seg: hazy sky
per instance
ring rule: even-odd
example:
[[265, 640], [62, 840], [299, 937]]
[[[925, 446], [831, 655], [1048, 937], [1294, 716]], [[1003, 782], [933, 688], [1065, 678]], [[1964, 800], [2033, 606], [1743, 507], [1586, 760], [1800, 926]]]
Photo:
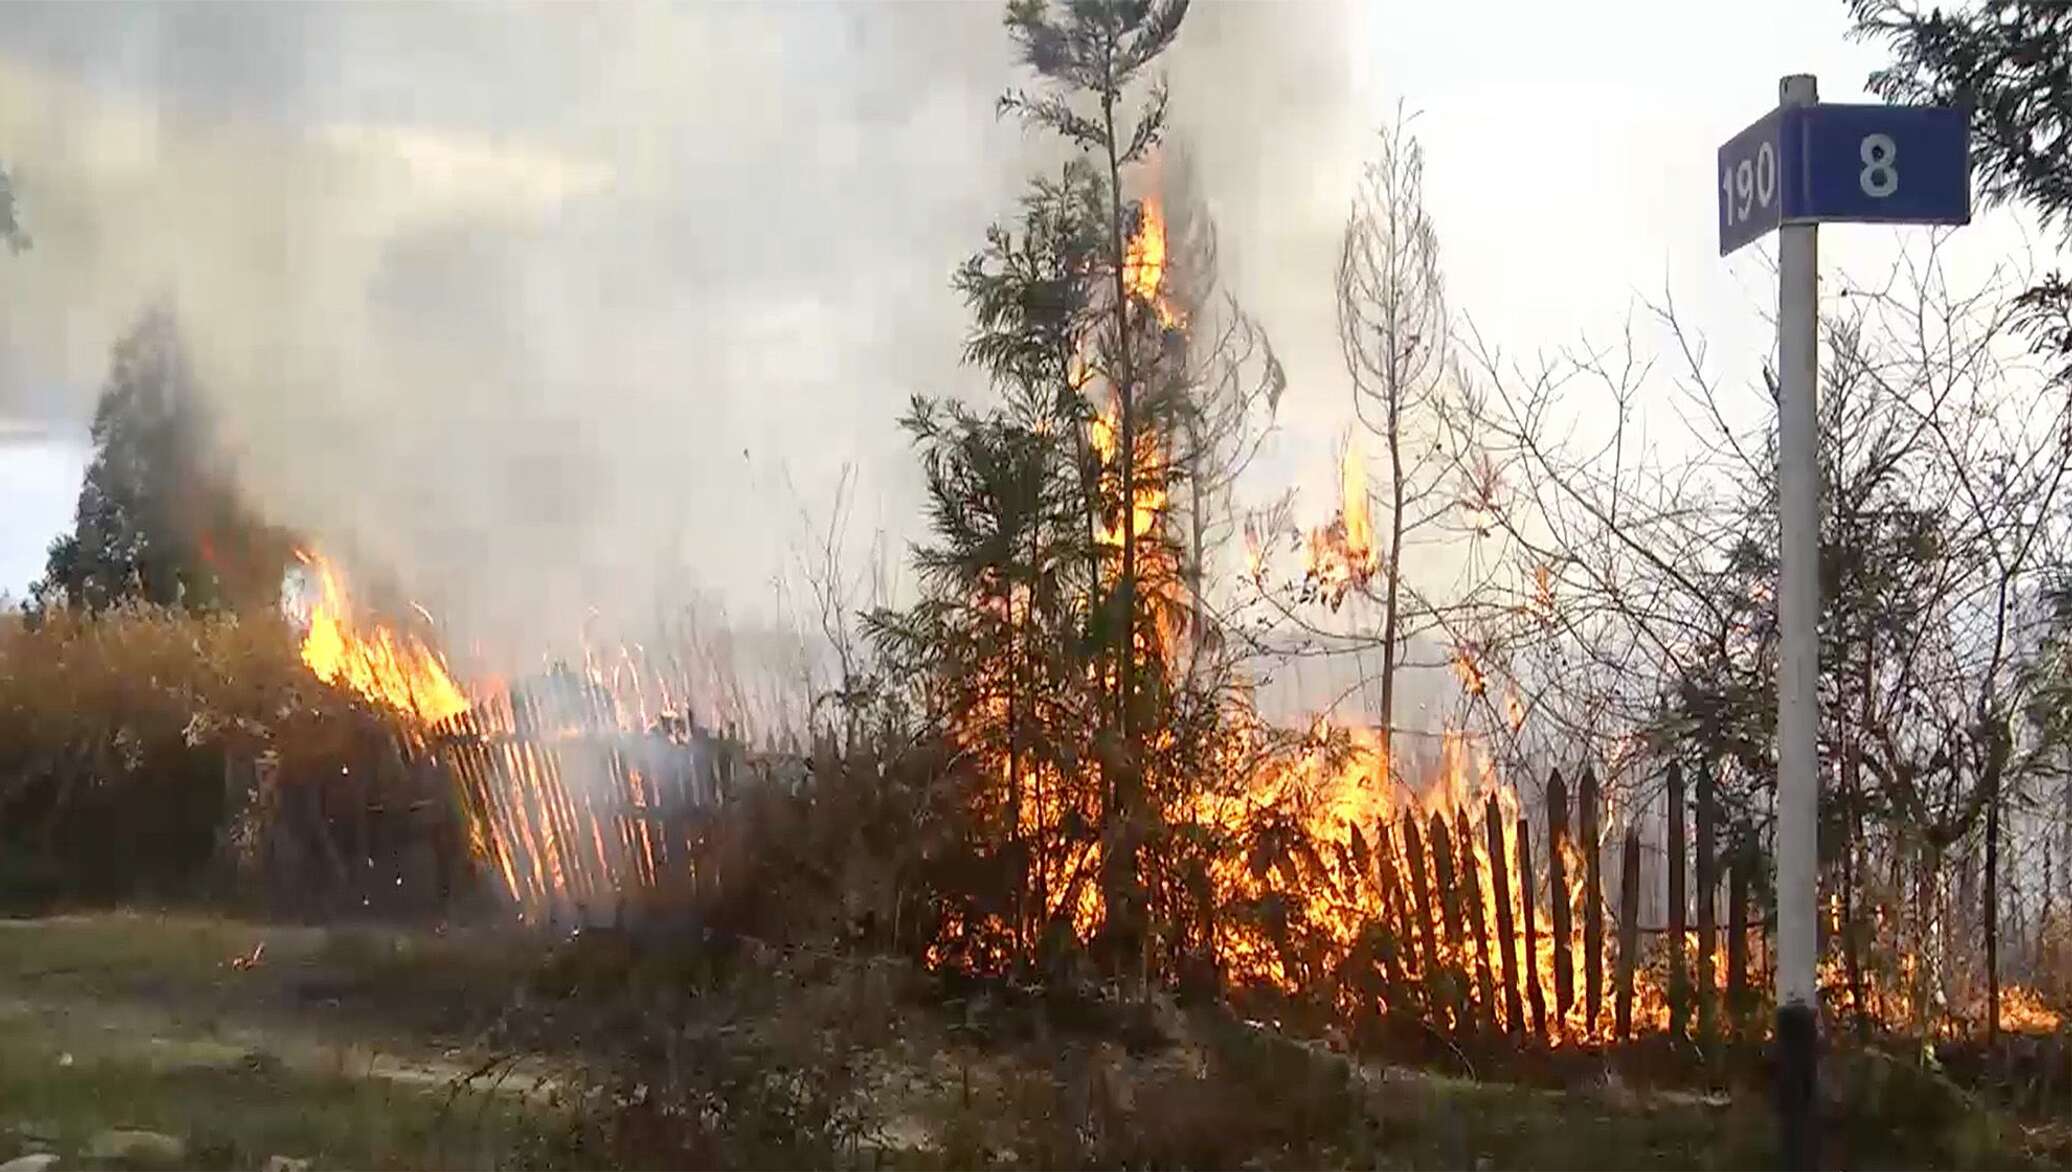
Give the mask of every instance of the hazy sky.
[[[841, 466], [858, 467], [857, 530], [911, 537], [919, 480], [893, 419], [909, 393], [983, 392], [956, 358], [966, 319], [947, 279], [1046, 156], [992, 107], [1017, 75], [994, 3], [697, 5], [0, 7], [0, 145], [37, 247], [0, 267], [0, 587], [18, 590], [69, 511], [80, 441], [111, 343], [148, 299], [171, 300], [224, 414], [252, 492], [278, 518], [391, 570], [422, 598], [505, 638], [593, 605], [640, 609], [697, 584], [746, 610], [773, 607], [771, 585], [807, 514], [823, 514]], [[1780, 73], [1818, 72], [1827, 100], [1859, 100], [1876, 51], [1848, 43], [1841, 0], [1196, 4], [1170, 60], [1175, 128], [1193, 148], [1223, 234], [1224, 283], [1262, 317], [1288, 367], [1287, 432], [1260, 471], [1257, 497], [1299, 480], [1308, 517], [1330, 512], [1332, 438], [1350, 416], [1329, 298], [1336, 237], [1369, 131], [1403, 100], [1416, 108], [1454, 303], [1509, 349], [1526, 352], [1618, 330], [1635, 295], [1673, 291], [1729, 371], [1750, 372], [1763, 349], [1761, 261], [1715, 256], [1712, 170], [1715, 146], [1773, 104]], [[1874, 265], [1897, 234], [1861, 227], [1828, 233], [1826, 266]], [[1981, 223], [1962, 242], [1981, 258], [2013, 239], [2009, 224]], [[24, 427], [72, 440], [23, 441]]]

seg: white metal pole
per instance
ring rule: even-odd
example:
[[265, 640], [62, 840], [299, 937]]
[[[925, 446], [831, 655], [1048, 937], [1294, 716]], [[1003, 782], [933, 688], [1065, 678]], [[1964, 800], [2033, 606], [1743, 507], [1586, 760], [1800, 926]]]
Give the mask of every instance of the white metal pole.
[[[1819, 597], [1817, 576], [1820, 484], [1817, 407], [1818, 351], [1817, 224], [1783, 224], [1779, 242], [1779, 450], [1780, 565], [1779, 616], [1781, 634], [1776, 858], [1778, 923], [1777, 1032], [1781, 1155], [1786, 1167], [1811, 1167], [1816, 1159], [1812, 1114], [1817, 1040], [1815, 972], [1816, 961], [1817, 710]], [[1816, 78], [1795, 74], [1780, 81], [1780, 104], [1787, 107], [1817, 103]]]

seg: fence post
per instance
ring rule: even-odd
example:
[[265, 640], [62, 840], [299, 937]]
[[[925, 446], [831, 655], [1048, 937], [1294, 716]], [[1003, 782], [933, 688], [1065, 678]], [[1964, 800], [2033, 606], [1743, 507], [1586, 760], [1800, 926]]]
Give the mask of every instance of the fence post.
[[1476, 857], [1475, 842], [1467, 806], [1455, 810], [1455, 836], [1458, 844], [1463, 874], [1464, 897], [1470, 932], [1475, 948], [1475, 976], [1481, 1000], [1476, 1016], [1479, 1025], [1493, 1027], [1497, 1019], [1497, 1006], [1483, 897], [1483, 883]]
[[1625, 836], [1622, 854], [1618, 937], [1619, 941], [1615, 999], [1615, 1026], [1618, 1038], [1631, 1039], [1635, 967], [1637, 959], [1640, 845], [1637, 829], [1629, 828]]
[[1422, 948], [1422, 971], [1429, 1016], [1436, 1020], [1442, 1002], [1439, 993], [1440, 956], [1431, 904], [1431, 889], [1427, 881], [1427, 869], [1417, 818], [1412, 814], [1403, 819], [1405, 845]]
[[1521, 816], [1516, 823], [1519, 875], [1520, 910], [1523, 920], [1525, 964], [1527, 991], [1535, 1030], [1543, 1039], [1549, 1034], [1544, 993], [1540, 982], [1535, 897], [1529, 819]]
[[1686, 925], [1685, 850], [1685, 820], [1683, 774], [1680, 763], [1671, 761], [1667, 775], [1668, 938], [1668, 996], [1671, 1036], [1680, 1038], [1686, 1035], [1689, 1013], [1685, 966]]
[[1566, 788], [1557, 769], [1550, 774], [1546, 790], [1547, 814], [1549, 830], [1549, 895], [1552, 914], [1554, 978], [1557, 1022], [1565, 1023], [1568, 1011], [1574, 1000], [1574, 980], [1571, 935], [1571, 910], [1567, 886], [1568, 812]]
[[1701, 1044], [1710, 1046], [1717, 1034], [1715, 983], [1717, 862], [1714, 838], [1717, 812], [1714, 771], [1710, 762], [1701, 762], [1697, 772], [1696, 849], [1697, 958], [1695, 967], [1698, 1031]]
[[1515, 1036], [1522, 1030], [1523, 1016], [1519, 987], [1517, 941], [1511, 903], [1512, 893], [1499, 803], [1493, 794], [1486, 803], [1487, 848], [1491, 864], [1497, 925], [1497, 936], [1500, 953], [1507, 1031]]
[[1745, 1031], [1747, 1024], [1749, 936], [1748, 899], [1753, 881], [1751, 862], [1752, 850], [1743, 842], [1734, 849], [1729, 880], [1729, 915], [1727, 945], [1726, 1001], [1731, 1033], [1738, 1037]]
[[1451, 953], [1444, 968], [1446, 999], [1452, 1014], [1456, 1031], [1464, 1030], [1468, 1024], [1468, 990], [1465, 965], [1461, 962], [1465, 947], [1461, 910], [1454, 865], [1455, 857], [1444, 816], [1436, 812], [1430, 816], [1429, 844], [1445, 930]]
[[1583, 938], [1586, 977], [1585, 1014], [1585, 1032], [1594, 1034], [1603, 999], [1603, 955], [1604, 935], [1599, 814], [1600, 810], [1600, 787], [1592, 767], [1585, 765], [1579, 787], [1579, 846], [1582, 852], [1585, 877], [1583, 917]]
[[1401, 955], [1404, 942], [1409, 940], [1409, 916], [1403, 906], [1403, 894], [1397, 869], [1392, 824], [1387, 818], [1377, 822], [1376, 860], [1379, 871], [1383, 907], [1390, 939], [1382, 952], [1389, 992], [1389, 1007], [1397, 1010], [1408, 995]]

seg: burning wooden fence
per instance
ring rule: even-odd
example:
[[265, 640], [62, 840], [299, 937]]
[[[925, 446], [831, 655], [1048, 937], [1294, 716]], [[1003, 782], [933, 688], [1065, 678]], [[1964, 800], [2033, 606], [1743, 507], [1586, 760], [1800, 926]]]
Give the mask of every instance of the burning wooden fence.
[[[1501, 1034], [1553, 1044], [1612, 1043], [1651, 1033], [1714, 1042], [1761, 1036], [1768, 1028], [1769, 934], [1759, 846], [1751, 836], [1725, 836], [1714, 780], [1707, 770], [1690, 774], [1673, 763], [1665, 770], [1661, 844], [1644, 848], [1643, 828], [1630, 819], [1622, 833], [1607, 833], [1604, 792], [1588, 768], [1571, 784], [1557, 771], [1547, 779], [1541, 826], [1496, 796], [1446, 809], [1414, 806], [1374, 826], [1371, 877], [1381, 890], [1369, 913], [1390, 945], [1375, 953], [1382, 1012], [1440, 1032]], [[1842, 983], [1844, 964], [1830, 960], [1823, 977], [1839, 1012], [1857, 1015], [1862, 994]], [[2037, 1009], [2014, 1028], [2057, 1028], [2058, 1015]], [[1535, 868], [1535, 838], [1544, 844], [1545, 870]], [[1963, 1025], [1944, 1012], [1934, 1029]], [[1904, 1031], [1906, 1021], [1881, 1023]]]
[[[1371, 912], [1394, 947], [1383, 950], [1382, 1000], [1388, 1013], [1455, 1033], [1496, 1032], [1560, 1043], [1625, 1039], [1639, 1032], [1683, 1031], [1695, 1004], [1706, 1037], [1717, 1021], [1709, 1006], [1722, 986], [1743, 992], [1752, 986], [1747, 965], [1763, 929], [1748, 918], [1749, 870], [1720, 875], [1709, 815], [1701, 816], [1695, 888], [1706, 930], [1693, 940], [1685, 929], [1686, 870], [1679, 770], [1671, 767], [1668, 837], [1669, 922], [1642, 925], [1642, 842], [1638, 827], [1626, 830], [1618, 851], [1616, 902], [1608, 899], [1602, 866], [1604, 809], [1600, 785], [1588, 769], [1571, 788], [1557, 771], [1546, 781], [1544, 810], [1545, 871], [1535, 869], [1533, 825], [1497, 796], [1445, 810], [1414, 807], [1376, 826], [1373, 874], [1382, 891]], [[1715, 964], [1711, 900], [1724, 886], [1732, 931], [1741, 938], [1726, 964]], [[1727, 1026], [1738, 1031], [1750, 1025], [1746, 997], [1738, 992]], [[1695, 978], [1689, 973], [1694, 946], [1698, 962]]]
[[471, 852], [492, 871], [495, 884], [525, 920], [555, 924], [603, 924], [660, 914], [690, 899], [700, 878], [699, 844], [705, 823], [745, 781], [799, 781], [788, 760], [748, 752], [736, 739], [711, 734], [682, 719], [666, 717], [639, 729], [629, 728], [602, 689], [552, 676], [542, 684], [517, 689], [432, 725], [427, 737], [431, 757], [450, 780], [469, 830]]

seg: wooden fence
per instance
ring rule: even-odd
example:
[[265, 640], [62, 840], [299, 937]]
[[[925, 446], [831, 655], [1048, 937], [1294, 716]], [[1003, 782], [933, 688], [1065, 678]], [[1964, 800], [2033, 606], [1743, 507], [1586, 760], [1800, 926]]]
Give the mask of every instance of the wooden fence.
[[[1406, 813], [1378, 827], [1376, 915], [1397, 945], [1384, 960], [1391, 1011], [1417, 1013], [1433, 1028], [1536, 1036], [1551, 1041], [1616, 1040], [1663, 1030], [1710, 1040], [1761, 1029], [1750, 992], [1764, 983], [1749, 968], [1764, 940], [1761, 917], [1749, 914], [1757, 868], [1749, 846], [1720, 844], [1716, 796], [1709, 774], [1699, 772], [1694, 795], [1686, 793], [1684, 770], [1674, 764], [1667, 769], [1665, 834], [1666, 922], [1642, 924], [1643, 840], [1639, 826], [1629, 825], [1615, 844], [1605, 838], [1603, 796], [1595, 773], [1585, 768], [1572, 790], [1558, 770], [1546, 780], [1544, 810], [1545, 871], [1535, 869], [1535, 828], [1528, 817], [1511, 818], [1495, 795], [1478, 809]], [[1616, 851], [1615, 892], [1607, 892], [1601, 861]], [[1723, 891], [1727, 912], [1723, 957], [1716, 910]]]
[[701, 875], [697, 846], [705, 819], [725, 806], [738, 785], [754, 780], [798, 783], [803, 775], [792, 760], [749, 752], [740, 742], [675, 719], [653, 720], [644, 731], [628, 731], [601, 691], [577, 685], [553, 686], [551, 680], [450, 718], [431, 729], [429, 751], [451, 783], [471, 834], [470, 848], [490, 868], [495, 885], [527, 920], [558, 924], [618, 923], [667, 913], [672, 904], [689, 899]]

